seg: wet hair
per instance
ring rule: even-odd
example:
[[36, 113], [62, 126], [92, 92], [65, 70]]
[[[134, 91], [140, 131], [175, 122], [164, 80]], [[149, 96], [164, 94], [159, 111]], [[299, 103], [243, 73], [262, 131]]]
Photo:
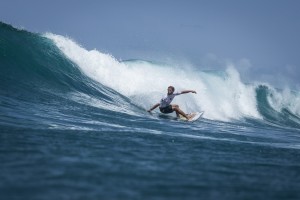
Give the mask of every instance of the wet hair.
[[174, 93], [175, 89], [173, 86], [172, 86], [167, 87], [170, 88], [171, 88]]

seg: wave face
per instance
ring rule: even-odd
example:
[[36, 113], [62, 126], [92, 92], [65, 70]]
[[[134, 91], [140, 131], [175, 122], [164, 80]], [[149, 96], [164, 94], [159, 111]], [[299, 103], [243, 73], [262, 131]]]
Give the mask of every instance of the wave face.
[[[113, 56], [94, 50], [87, 50], [68, 38], [50, 33], [38, 34], [16, 29], [9, 25], [0, 22], [0, 161], [0, 195], [5, 199], [65, 199], [67, 193], [71, 199], [81, 199], [86, 196], [90, 199], [200, 199], [235, 199], [237, 194], [243, 199], [283, 199], [288, 198], [299, 199], [299, 163], [300, 97], [299, 92], [286, 89], [278, 89], [267, 83], [244, 83], [234, 66], [228, 66], [226, 71], [207, 71], [187, 65], [164, 64], [151, 61], [137, 60], [118, 61]], [[196, 90], [198, 94], [187, 94], [176, 97], [173, 101], [187, 112], [205, 110], [203, 118], [193, 123], [186, 123], [175, 119], [175, 115], [161, 115], [157, 110], [150, 114], [146, 110], [159, 101], [166, 92], [169, 85], [173, 85], [177, 91], [188, 89]]]
[[[6, 113], [2, 117], [1, 123], [13, 126], [27, 126], [31, 124], [44, 127], [79, 128], [81, 123], [86, 123], [91, 124], [90, 119], [80, 115], [82, 110], [91, 110], [90, 114], [94, 113], [96, 118], [101, 118], [104, 122], [106, 118], [101, 117], [101, 113], [113, 115], [113, 112], [134, 114], [136, 107], [130, 103], [129, 99], [119, 94], [112, 89], [98, 83], [92, 80], [80, 71], [78, 67], [62, 53], [52, 41], [44, 36], [17, 29], [5, 24], [1, 24], [1, 80], [0, 93], [2, 102], [1, 107], [2, 113]], [[109, 122], [105, 125], [109, 126]], [[99, 121], [94, 123], [100, 123]]]

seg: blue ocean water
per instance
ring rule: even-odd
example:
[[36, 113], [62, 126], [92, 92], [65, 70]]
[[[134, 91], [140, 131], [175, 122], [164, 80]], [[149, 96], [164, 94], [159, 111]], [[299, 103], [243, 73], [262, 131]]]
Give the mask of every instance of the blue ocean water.
[[[87, 50], [68, 38], [50, 33], [38, 34], [14, 28], [4, 23], [0, 23], [0, 192], [0, 199], [300, 199], [300, 96], [298, 91], [275, 88], [266, 83], [243, 83], [234, 67], [230, 65], [226, 71], [204, 71], [186, 66], [179, 66], [139, 60], [118, 61], [111, 56], [95, 50]], [[176, 120], [175, 115], [161, 115], [157, 110], [150, 114], [145, 111], [157, 103], [169, 85], [174, 85], [176, 90], [191, 89], [197, 90], [197, 94], [187, 94], [176, 97], [174, 102], [187, 112], [204, 110], [205, 114], [201, 120], [191, 123]]]

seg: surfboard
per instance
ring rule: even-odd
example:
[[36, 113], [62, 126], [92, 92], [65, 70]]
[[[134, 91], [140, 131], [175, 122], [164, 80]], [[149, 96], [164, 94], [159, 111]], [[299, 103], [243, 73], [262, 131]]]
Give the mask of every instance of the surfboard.
[[202, 112], [197, 112], [191, 113], [188, 115], [193, 115], [191, 116], [193, 117], [188, 120], [184, 117], [181, 115], [180, 115], [179, 119], [184, 121], [193, 122], [197, 120], [202, 117], [202, 116], [204, 113], [204, 111], [200, 111]]

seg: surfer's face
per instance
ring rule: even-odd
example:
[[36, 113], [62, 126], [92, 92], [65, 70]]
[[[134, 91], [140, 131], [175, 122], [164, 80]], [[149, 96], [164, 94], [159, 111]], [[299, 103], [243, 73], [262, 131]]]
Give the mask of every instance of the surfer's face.
[[173, 89], [169, 87], [168, 90], [168, 94], [172, 94], [173, 93]]

